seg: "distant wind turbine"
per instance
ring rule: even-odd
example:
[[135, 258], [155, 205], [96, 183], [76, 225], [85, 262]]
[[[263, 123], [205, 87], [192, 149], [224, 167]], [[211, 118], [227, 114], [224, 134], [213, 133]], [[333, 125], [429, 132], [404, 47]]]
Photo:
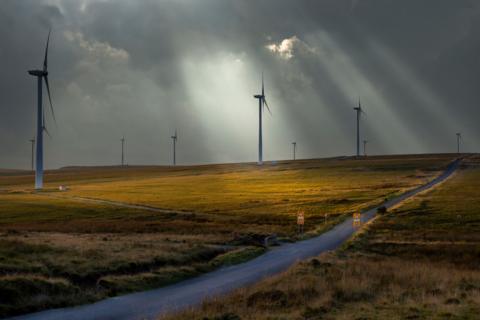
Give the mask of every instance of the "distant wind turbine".
[[264, 80], [263, 71], [262, 74], [262, 93], [260, 94], [254, 95], [254, 99], [255, 98], [259, 100], [259, 142], [258, 149], [259, 147], [258, 156], [258, 164], [262, 165], [263, 161], [263, 153], [262, 122], [262, 112], [264, 108], [265, 105], [271, 115], [271, 112], [267, 103], [265, 94], [264, 85]]
[[368, 142], [367, 140], [363, 140], [363, 146], [364, 154], [365, 158], [367, 156], [366, 147]]
[[33, 76], [37, 77], [38, 96], [37, 123], [36, 146], [36, 156], [35, 179], [35, 189], [43, 189], [43, 173], [44, 169], [43, 162], [43, 133], [44, 131], [50, 136], [45, 124], [45, 113], [42, 107], [42, 94], [43, 80], [45, 80], [50, 106], [52, 117], [56, 125], [55, 116], [50, 93], [48, 78], [48, 70], [47, 66], [48, 56], [48, 51], [50, 34], [51, 32], [49, 30], [46, 46], [43, 66], [43, 70], [29, 70], [28, 73]]
[[296, 142], [292, 142], [293, 148], [293, 160], [296, 160], [296, 144], [297, 144]]
[[35, 143], [35, 139], [34, 137], [30, 140], [29, 140], [31, 143], [31, 170], [34, 171], [34, 149]]
[[456, 133], [457, 139], [457, 153], [460, 154], [460, 142], [462, 138], [461, 135], [461, 133]]
[[173, 166], [177, 165], [176, 164], [176, 142], [178, 138], [177, 131], [177, 129], [175, 129], [175, 135], [173, 136], [171, 136], [173, 143]]
[[125, 138], [124, 135], [120, 141], [121, 141], [121, 166], [124, 166], [125, 164], [125, 152], [124, 154], [125, 146]]
[[358, 107], [353, 108], [356, 112], [357, 113], [356, 122], [357, 125], [356, 130], [356, 132], [357, 130], [356, 135], [357, 133], [356, 140], [357, 151], [356, 154], [358, 158], [360, 155], [360, 118], [362, 113], [364, 113], [362, 109], [360, 99], [359, 102]]

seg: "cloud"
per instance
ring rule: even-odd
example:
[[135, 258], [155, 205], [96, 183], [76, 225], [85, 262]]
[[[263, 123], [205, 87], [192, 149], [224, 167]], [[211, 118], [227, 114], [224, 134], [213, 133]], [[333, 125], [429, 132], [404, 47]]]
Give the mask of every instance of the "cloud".
[[95, 40], [91, 41], [86, 40], [84, 34], [80, 32], [73, 32], [68, 30], [64, 32], [66, 40], [77, 45], [88, 53], [88, 55], [92, 56], [95, 58], [106, 58], [115, 60], [117, 62], [126, 62], [129, 58], [129, 54], [126, 50], [112, 47], [108, 42], [100, 42]]
[[278, 56], [282, 59], [287, 60], [294, 58], [297, 53], [306, 54], [315, 53], [315, 49], [310, 46], [306, 43], [298, 38], [295, 34], [293, 37], [286, 38], [281, 41], [277, 43], [271, 43], [266, 45], [265, 48], [272, 53]]
[[277, 54], [277, 55], [286, 60], [292, 59], [294, 56], [294, 44], [300, 40], [295, 36], [291, 37], [283, 40], [280, 43], [276, 44], [274, 43], [266, 45], [266, 48], [273, 53]]

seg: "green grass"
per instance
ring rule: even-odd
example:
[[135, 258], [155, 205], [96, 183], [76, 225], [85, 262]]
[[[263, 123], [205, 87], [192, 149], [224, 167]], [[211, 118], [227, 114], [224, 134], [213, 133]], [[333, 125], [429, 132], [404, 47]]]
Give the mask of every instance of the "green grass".
[[198, 309], [190, 310], [165, 318], [170, 319], [385, 319], [478, 319], [480, 310], [480, 157], [471, 157], [466, 160], [459, 171], [452, 178], [433, 190], [422, 194], [379, 217], [365, 229], [339, 250], [298, 264], [285, 273], [262, 282], [249, 288], [240, 290], [227, 297], [205, 303]]
[[[321, 233], [354, 212], [379, 203], [386, 198], [422, 184], [437, 174], [453, 159], [449, 154], [424, 156], [373, 157], [361, 160], [310, 160], [272, 164], [261, 167], [250, 164], [217, 165], [188, 167], [71, 168], [47, 172], [46, 191], [38, 193], [31, 190], [32, 176], [25, 172], [0, 172], [0, 295], [10, 298], [0, 302], [0, 316], [10, 315], [60, 306], [84, 303], [119, 294], [158, 287], [206, 272], [219, 267], [243, 262], [260, 254], [265, 250], [262, 246], [264, 237], [273, 234], [286, 241], [297, 241], [295, 218], [298, 210], [305, 210], [307, 236]], [[79, 201], [71, 197], [85, 197], [174, 210], [166, 213]], [[60, 184], [70, 186], [69, 192], [59, 192], [55, 189]], [[330, 215], [325, 224], [324, 214]]]

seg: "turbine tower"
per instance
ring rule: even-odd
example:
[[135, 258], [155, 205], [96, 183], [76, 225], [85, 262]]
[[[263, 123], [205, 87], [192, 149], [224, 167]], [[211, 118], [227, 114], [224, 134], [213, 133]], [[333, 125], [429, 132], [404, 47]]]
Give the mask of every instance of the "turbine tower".
[[31, 170], [34, 171], [34, 151], [35, 141], [35, 137], [34, 137], [30, 140], [29, 140], [31, 143]]
[[357, 133], [356, 140], [356, 156], [359, 157], [360, 155], [360, 121], [361, 113], [364, 113], [362, 109], [360, 99], [359, 102], [358, 107], [353, 108], [356, 112], [357, 113], [356, 122], [357, 127], [356, 128], [356, 135]]
[[125, 164], [124, 159], [125, 161], [124, 152], [125, 140], [124, 135], [120, 141], [121, 141], [121, 166], [124, 166]]
[[53, 120], [56, 123], [50, 92], [48, 78], [48, 51], [50, 34], [50, 30], [47, 39], [44, 59], [43, 68], [42, 70], [29, 70], [28, 73], [33, 76], [37, 77], [38, 96], [37, 101], [38, 105], [37, 114], [36, 152], [35, 175], [35, 189], [43, 189], [43, 173], [44, 169], [43, 162], [43, 133], [44, 131], [50, 136], [45, 124], [45, 113], [42, 107], [42, 93], [43, 81], [44, 79], [47, 91]]
[[363, 140], [363, 147], [364, 155], [366, 158], [367, 154], [366, 151], [366, 147], [368, 142], [367, 140]]
[[461, 138], [461, 133], [456, 133], [457, 139], [457, 153], [460, 154], [460, 143], [462, 136]]
[[254, 99], [258, 99], [259, 103], [259, 134], [258, 155], [258, 163], [260, 166], [263, 162], [263, 146], [262, 127], [262, 112], [264, 108], [264, 106], [266, 106], [270, 114], [271, 114], [269, 107], [266, 100], [264, 86], [264, 82], [263, 71], [262, 74], [262, 93], [260, 94], [254, 95]]
[[296, 142], [292, 142], [293, 148], [293, 160], [296, 160], [296, 144], [297, 144]]
[[171, 136], [173, 143], [173, 166], [177, 165], [176, 164], [176, 142], [178, 138], [177, 131], [175, 128], [175, 135], [173, 136]]

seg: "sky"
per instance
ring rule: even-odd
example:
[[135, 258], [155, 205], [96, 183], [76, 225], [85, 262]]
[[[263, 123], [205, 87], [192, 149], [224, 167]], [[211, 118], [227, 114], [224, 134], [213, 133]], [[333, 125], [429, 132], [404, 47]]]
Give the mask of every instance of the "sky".
[[[0, 60], [2, 64], [0, 83], [0, 168], [30, 168], [31, 145], [29, 141], [35, 135], [37, 80], [28, 74], [28, 70], [41, 69], [48, 30], [52, 29], [49, 53], [49, 79], [57, 127], [47, 109], [46, 122], [51, 137], [45, 136], [45, 167], [52, 168], [74, 165], [115, 165], [121, 163], [121, 137], [126, 138], [126, 163], [133, 165], [169, 165], [172, 160], [172, 135], [178, 130], [177, 164], [256, 161], [258, 149], [258, 101], [252, 96], [261, 92], [261, 73], [265, 75], [266, 98], [272, 112], [263, 116], [264, 158], [272, 161], [292, 158], [292, 142], [297, 142], [297, 158], [312, 158], [355, 154], [355, 107], [360, 99], [364, 113], [361, 120], [361, 140], [368, 140], [367, 154], [382, 154], [456, 152], [456, 132], [462, 132], [462, 151], [477, 152], [480, 147], [480, 36], [480, 2], [476, 0], [140, 0], [0, 0]], [[44, 94], [44, 106], [49, 107]]]

